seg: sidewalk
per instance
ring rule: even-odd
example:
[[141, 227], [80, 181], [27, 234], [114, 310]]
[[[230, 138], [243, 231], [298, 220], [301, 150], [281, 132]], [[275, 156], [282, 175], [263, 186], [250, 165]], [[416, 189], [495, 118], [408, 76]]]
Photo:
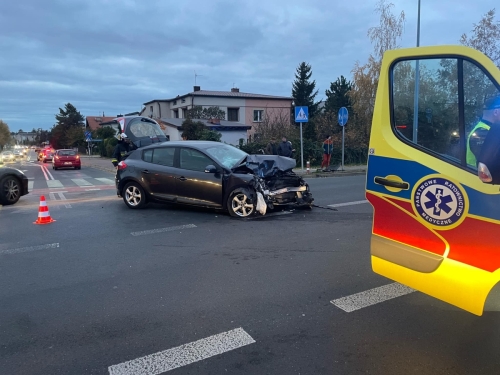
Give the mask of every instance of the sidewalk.
[[366, 165], [355, 165], [351, 166], [349, 165], [345, 165], [342, 171], [341, 166], [336, 166], [331, 168], [331, 172], [325, 172], [316, 167], [310, 168], [310, 172], [308, 174], [305, 165], [303, 170], [301, 170], [300, 165], [298, 168], [294, 168], [293, 171], [304, 178], [310, 178], [333, 177], [337, 177], [358, 175], [362, 175], [366, 174], [367, 169]]
[[[366, 174], [366, 165], [361, 165], [357, 166], [344, 166], [344, 171], [340, 170], [340, 166], [333, 167], [331, 172], [327, 172], [319, 171], [315, 168], [311, 168], [309, 175], [305, 167], [303, 171], [299, 167], [293, 170], [296, 174], [300, 175], [304, 178], [336, 177], [358, 175]], [[86, 167], [90, 167], [114, 174], [116, 171], [111, 162], [110, 158], [95, 156], [81, 155], [82, 166]]]
[[116, 173], [116, 170], [111, 162], [110, 158], [101, 157], [97, 155], [97, 156], [80, 155], [83, 168], [84, 167], [89, 167], [107, 172], [114, 174]]

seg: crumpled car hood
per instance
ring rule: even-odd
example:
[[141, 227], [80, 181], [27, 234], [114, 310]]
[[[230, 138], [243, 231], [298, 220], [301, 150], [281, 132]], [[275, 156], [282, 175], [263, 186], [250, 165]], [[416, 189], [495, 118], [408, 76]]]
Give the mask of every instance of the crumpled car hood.
[[286, 172], [291, 171], [296, 165], [296, 160], [291, 158], [281, 156], [271, 155], [249, 155], [243, 162], [246, 168], [248, 168], [251, 172], [257, 176], [262, 178], [271, 177], [275, 175], [279, 172]]

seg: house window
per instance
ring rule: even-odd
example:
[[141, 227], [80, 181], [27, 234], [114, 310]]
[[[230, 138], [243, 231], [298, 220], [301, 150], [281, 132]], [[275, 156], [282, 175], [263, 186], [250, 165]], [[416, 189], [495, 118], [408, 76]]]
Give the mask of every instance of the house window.
[[178, 110], [174, 110], [173, 112], [174, 116], [172, 117], [176, 118], [179, 118], [179, 114]]
[[236, 121], [236, 123], [239, 119], [239, 108], [228, 108], [228, 121]]
[[173, 101], [173, 105], [177, 105], [177, 101], [175, 101], [177, 100]]
[[183, 99], [182, 98], [181, 103], [185, 103], [185, 99]]
[[264, 110], [254, 110], [253, 113], [253, 122], [262, 122], [264, 113]]
[[153, 107], [151, 104], [150, 109], [150, 113], [153, 114]]

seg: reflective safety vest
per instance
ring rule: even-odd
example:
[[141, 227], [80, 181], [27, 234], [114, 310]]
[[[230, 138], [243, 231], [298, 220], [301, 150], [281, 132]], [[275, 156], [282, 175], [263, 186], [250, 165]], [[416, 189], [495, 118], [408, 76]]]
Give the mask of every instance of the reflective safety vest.
[[466, 147], [467, 147], [467, 151], [466, 158], [467, 164], [476, 167], [477, 165], [477, 161], [476, 157], [472, 151], [470, 147], [470, 140], [474, 132], [475, 132], [479, 129], [484, 129], [488, 131], [490, 130], [490, 126], [481, 121], [473, 128], [473, 129], [469, 134]]

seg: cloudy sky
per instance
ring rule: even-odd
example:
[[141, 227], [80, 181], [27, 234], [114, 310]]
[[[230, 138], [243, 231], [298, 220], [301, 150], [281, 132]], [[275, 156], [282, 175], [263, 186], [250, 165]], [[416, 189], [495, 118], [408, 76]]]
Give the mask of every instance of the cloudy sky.
[[[48, 129], [55, 123], [54, 114], [69, 101], [85, 116], [104, 115], [110, 116], [140, 110], [144, 102], [154, 99], [166, 99], [191, 92], [197, 71], [197, 85], [206, 90], [230, 90], [233, 85], [244, 92], [289, 96], [296, 66], [303, 60], [311, 64], [321, 100], [329, 83], [341, 75], [351, 78], [351, 69], [356, 61], [365, 62], [372, 49], [366, 34], [369, 27], [378, 25], [378, 16], [374, 12], [376, 0], [200, 0], [182, 1], [160, 0], [19, 0], [3, 2], [0, 17], [0, 118], [9, 124], [12, 131], [40, 128]], [[421, 17], [421, 45], [457, 44], [462, 33], [468, 33], [484, 13], [498, 5], [498, 0], [422, 0]], [[417, 0], [393, 0], [393, 13], [406, 12], [406, 25], [401, 47], [415, 46], [416, 39]]]

